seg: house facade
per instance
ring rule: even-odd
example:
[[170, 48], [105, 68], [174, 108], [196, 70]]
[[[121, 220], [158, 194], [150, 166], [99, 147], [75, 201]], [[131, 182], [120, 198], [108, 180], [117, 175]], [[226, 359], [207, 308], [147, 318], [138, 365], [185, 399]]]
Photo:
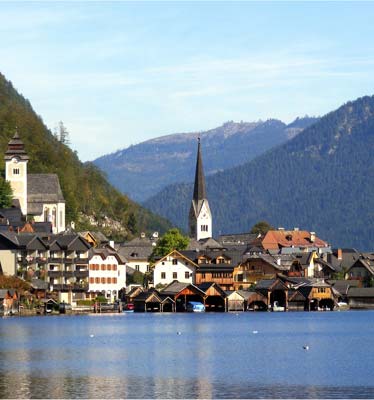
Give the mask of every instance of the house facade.
[[195, 274], [197, 265], [193, 261], [186, 257], [178, 251], [174, 250], [164, 257], [154, 263], [153, 270], [153, 278], [155, 287], [167, 285], [175, 281], [179, 281], [177, 282], [192, 284], [195, 279]]
[[126, 287], [126, 262], [114, 249], [109, 246], [108, 247], [91, 249], [89, 258], [89, 279], [88, 292], [87, 294], [89, 298], [94, 298], [98, 295], [104, 295], [109, 302], [115, 302], [119, 297], [119, 291]]

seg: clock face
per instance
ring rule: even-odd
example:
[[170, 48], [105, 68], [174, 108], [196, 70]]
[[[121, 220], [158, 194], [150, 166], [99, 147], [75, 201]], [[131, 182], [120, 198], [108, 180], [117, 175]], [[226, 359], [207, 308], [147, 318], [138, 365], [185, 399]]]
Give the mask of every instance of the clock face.
[[19, 162], [19, 159], [15, 157], [13, 159], [12, 157], [12, 162], [16, 164]]

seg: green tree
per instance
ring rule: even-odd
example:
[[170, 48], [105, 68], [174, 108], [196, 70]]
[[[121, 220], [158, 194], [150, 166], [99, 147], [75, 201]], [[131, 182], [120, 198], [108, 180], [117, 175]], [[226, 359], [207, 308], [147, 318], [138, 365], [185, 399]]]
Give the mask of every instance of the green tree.
[[12, 202], [12, 197], [13, 195], [12, 190], [10, 184], [6, 180], [1, 177], [0, 178], [0, 208], [6, 208], [11, 206]]
[[160, 238], [155, 246], [149, 259], [152, 263], [157, 258], [165, 256], [173, 250], [182, 250], [186, 249], [189, 243], [189, 237], [183, 236], [177, 228], [173, 228], [168, 231]]
[[254, 225], [251, 229], [250, 233], [254, 234], [258, 234], [261, 233], [262, 235], [266, 234], [269, 230], [273, 230], [274, 228], [268, 222], [264, 221], [260, 221]]

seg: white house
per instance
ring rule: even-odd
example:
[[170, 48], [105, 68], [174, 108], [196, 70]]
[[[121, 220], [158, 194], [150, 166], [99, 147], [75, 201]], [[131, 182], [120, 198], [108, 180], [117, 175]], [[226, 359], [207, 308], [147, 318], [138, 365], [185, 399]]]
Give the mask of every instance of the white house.
[[121, 289], [126, 287], [126, 261], [112, 248], [108, 246], [104, 248], [93, 248], [90, 250], [89, 271], [89, 281], [88, 296], [94, 298], [99, 294], [103, 295], [107, 298], [109, 302], [113, 302], [119, 298], [119, 292]]
[[188, 283], [192, 284], [195, 280], [195, 275], [197, 264], [181, 254], [176, 250], [174, 250], [167, 255], [159, 260], [155, 262], [154, 267], [153, 273], [154, 285], [157, 289], [157, 285], [166, 285], [176, 280], [183, 283]]

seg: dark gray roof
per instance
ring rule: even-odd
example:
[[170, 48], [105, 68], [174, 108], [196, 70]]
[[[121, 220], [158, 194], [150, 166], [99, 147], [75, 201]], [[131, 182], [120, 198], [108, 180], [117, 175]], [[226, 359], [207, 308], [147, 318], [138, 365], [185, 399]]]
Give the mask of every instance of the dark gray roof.
[[205, 239], [201, 239], [198, 241], [195, 239], [190, 239], [189, 246], [188, 244], [187, 250], [198, 250], [213, 249], [223, 249], [224, 247], [218, 242], [215, 239], [211, 238], [207, 238]]
[[350, 287], [357, 287], [360, 283], [360, 281], [356, 280], [329, 280], [328, 282], [331, 284], [334, 289], [342, 295], [346, 295], [347, 294]]
[[17, 157], [22, 160], [29, 160], [29, 158], [25, 150], [24, 145], [24, 144], [20, 138], [17, 131], [16, 131], [13, 137], [8, 143], [8, 147], [6, 151], [4, 156], [4, 160], [10, 160], [14, 157]]
[[52, 203], [65, 202], [61, 189], [58, 177], [56, 174], [28, 174], [27, 179], [28, 205], [28, 214], [38, 215], [43, 212], [43, 204], [48, 203]]
[[367, 297], [374, 298], [374, 287], [363, 288], [359, 288], [351, 287], [348, 291], [348, 296], [349, 298], [356, 297]]
[[8, 208], [1, 208], [0, 211], [0, 217], [2, 217], [8, 221], [9, 225], [14, 225], [16, 224], [17, 226], [23, 224], [22, 217], [22, 213], [20, 208], [12, 207]]
[[248, 244], [258, 237], [258, 235], [257, 234], [245, 233], [239, 233], [237, 234], [224, 234], [219, 236], [217, 240], [224, 245], [229, 244]]
[[119, 263], [119, 264], [123, 265], [127, 262], [126, 258], [113, 249], [109, 247], [102, 247], [100, 248], [91, 248], [89, 251], [89, 256], [90, 258], [94, 256], [95, 255], [100, 255], [105, 258], [109, 257], [107, 256], [112, 256], [116, 257], [116, 258]]

